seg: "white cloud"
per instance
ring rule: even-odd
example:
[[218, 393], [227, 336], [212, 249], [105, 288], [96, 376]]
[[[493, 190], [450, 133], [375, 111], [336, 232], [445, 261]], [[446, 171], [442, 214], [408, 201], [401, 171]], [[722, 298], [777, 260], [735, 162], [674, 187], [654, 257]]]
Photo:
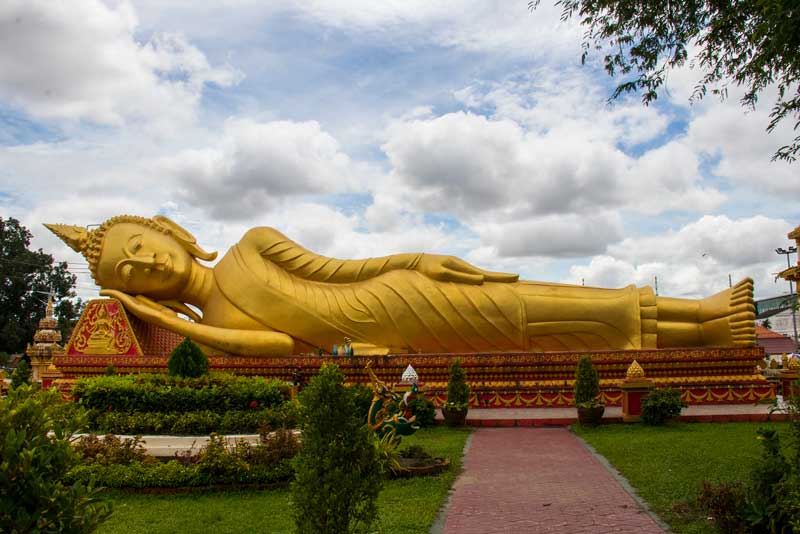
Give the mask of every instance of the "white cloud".
[[186, 150], [174, 157], [165, 158], [161, 166], [164, 173], [177, 179], [179, 183], [179, 197], [193, 205], [203, 207], [214, 216], [223, 219], [240, 219], [271, 209], [284, 198], [344, 192], [350, 189], [355, 180], [368, 171], [355, 163], [340, 149], [338, 142], [315, 121], [302, 122], [278, 121], [262, 123], [247, 119], [230, 119], [225, 122], [224, 131], [217, 145], [209, 148]]
[[455, 214], [468, 220], [482, 218], [489, 212], [502, 220], [515, 220], [555, 213], [580, 214], [615, 208], [654, 213], [670, 210], [702, 210], [715, 208], [724, 200], [723, 194], [711, 187], [702, 185], [698, 159], [682, 144], [668, 144], [647, 152], [636, 160], [606, 141], [595, 139], [581, 125], [568, 123], [544, 132], [528, 131], [523, 125], [508, 118], [493, 120], [468, 112], [456, 112], [429, 119], [400, 121], [390, 128], [388, 140], [382, 147], [393, 166], [394, 178], [408, 187], [408, 194], [424, 209]]
[[619, 241], [622, 237], [623, 227], [621, 217], [616, 212], [598, 212], [586, 214], [551, 215], [537, 218], [501, 223], [488, 222], [475, 224], [475, 229], [480, 236], [483, 243], [491, 244], [496, 255], [502, 257], [520, 257], [533, 256], [556, 257], [576, 257], [604, 253], [607, 244]]
[[475, 0], [441, 3], [418, 0], [387, 0], [379, 2], [364, 2], [356, 0], [342, 0], [334, 2], [312, 0], [297, 4], [292, 7], [319, 24], [360, 35], [395, 43], [398, 47], [413, 48], [428, 44], [456, 48], [470, 52], [511, 54], [518, 57], [572, 57], [576, 62], [581, 50], [577, 42], [582, 32], [574, 21], [561, 23], [558, 7], [543, 4], [534, 12], [529, 11], [526, 2], [486, 2]]
[[145, 44], [135, 39], [137, 20], [133, 7], [125, 0], [110, 6], [97, 0], [75, 0], [68, 2], [52, 2], [44, 0], [8, 0], [0, 4], [0, 98], [38, 118], [90, 122], [107, 125], [121, 125], [130, 121], [154, 123], [163, 128], [192, 120], [205, 84], [214, 83], [225, 86], [237, 83], [242, 74], [227, 67], [211, 67], [202, 52], [178, 34], [157, 33]]
[[705, 216], [674, 231], [668, 231], [662, 234], [626, 239], [617, 244], [609, 246], [607, 254], [592, 258], [589, 265], [572, 267], [567, 282], [575, 283], [584, 278], [587, 285], [608, 286], [614, 287], [634, 283], [638, 285], [653, 285], [654, 277], [658, 275], [660, 294], [670, 296], [697, 297], [710, 295], [727, 287], [729, 273], [734, 283], [747, 276], [755, 279], [757, 296], [768, 296], [785, 292], [783, 286], [775, 284], [775, 273], [783, 268], [784, 259], [775, 254], [774, 248], [786, 245], [786, 235], [793, 227], [788, 221], [760, 216], [736, 219], [722, 216]]

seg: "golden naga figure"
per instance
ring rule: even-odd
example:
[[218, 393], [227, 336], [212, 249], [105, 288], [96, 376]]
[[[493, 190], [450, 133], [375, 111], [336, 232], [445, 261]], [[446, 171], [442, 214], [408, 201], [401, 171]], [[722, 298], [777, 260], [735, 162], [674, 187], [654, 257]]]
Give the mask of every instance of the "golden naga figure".
[[391, 352], [456, 352], [594, 350], [710, 346], [748, 346], [755, 343], [753, 284], [748, 278], [732, 288], [702, 300], [657, 297], [650, 287], [607, 289], [518, 280], [518, 275], [485, 271], [453, 256], [426, 254], [401, 254], [361, 260], [341, 260], [313, 254], [272, 228], [260, 227], [248, 231], [213, 268], [198, 262], [217, 258], [199, 247], [193, 235], [166, 217], [114, 216], [95, 229], [55, 224], [46, 226], [85, 257], [102, 294], [120, 300], [136, 317], [192, 338], [212, 352], [253, 356], [285, 355], [326, 349], [350, 337], [356, 354], [377, 354]]

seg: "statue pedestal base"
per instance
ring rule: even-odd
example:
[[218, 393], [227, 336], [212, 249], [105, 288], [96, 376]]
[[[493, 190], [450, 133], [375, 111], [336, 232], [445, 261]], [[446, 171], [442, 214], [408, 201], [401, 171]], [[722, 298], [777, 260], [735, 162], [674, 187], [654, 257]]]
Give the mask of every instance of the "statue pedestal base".
[[632, 423], [641, 421], [642, 406], [642, 402], [647, 395], [651, 392], [654, 386], [653, 381], [646, 378], [636, 378], [634, 379], [626, 379], [621, 383], [620, 387], [623, 396], [622, 401], [622, 410], [623, 422]]
[[[450, 365], [455, 358], [460, 358], [471, 389], [470, 407], [479, 408], [526, 408], [567, 407], [573, 405], [574, 371], [582, 352], [545, 353], [420, 354], [338, 357], [300, 356], [270, 357], [210, 356], [211, 370], [291, 381], [299, 368], [306, 381], [325, 363], [337, 364], [351, 383], [369, 383], [365, 365], [371, 360], [374, 373], [387, 384], [398, 383], [406, 367], [411, 364], [426, 387], [426, 395], [439, 407], [445, 402]], [[623, 351], [591, 351], [593, 363], [600, 376], [601, 402], [609, 406], [621, 406], [625, 392], [622, 386], [627, 368], [635, 358], [645, 368], [655, 387], [680, 388], [687, 404], [751, 404], [775, 398], [775, 387], [756, 371], [756, 364], [763, 356], [763, 348], [670, 349]], [[83, 376], [102, 375], [108, 363], [114, 365], [118, 373], [165, 372], [168, 355], [67, 355], [55, 357], [55, 363], [68, 380]]]

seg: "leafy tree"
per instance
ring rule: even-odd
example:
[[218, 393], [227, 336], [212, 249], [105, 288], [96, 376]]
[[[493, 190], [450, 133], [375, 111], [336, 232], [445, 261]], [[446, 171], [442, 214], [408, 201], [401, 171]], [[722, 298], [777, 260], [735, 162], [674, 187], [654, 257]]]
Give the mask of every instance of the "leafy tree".
[[[613, 0], [557, 0], [555, 4], [562, 7], [562, 21], [577, 16], [586, 30], [581, 61], [585, 61], [591, 47], [607, 50], [604, 59], [605, 70], [612, 76], [618, 74], [630, 76], [616, 87], [612, 99], [629, 92], [641, 93], [644, 105], [656, 99], [670, 69], [684, 65], [688, 60], [704, 72], [694, 90], [693, 99], [702, 99], [708, 91], [726, 99], [728, 86], [733, 83], [746, 89], [740, 103], [747, 108], [754, 108], [763, 89], [777, 85], [778, 98], [773, 105], [767, 130], [771, 132], [786, 117], [795, 117], [795, 132], [800, 128], [800, 13], [796, 0], [741, 0], [735, 1], [685, 0], [681, 2]], [[774, 154], [773, 159], [794, 161], [800, 148], [800, 134]], [[699, 51], [690, 61], [689, 48], [696, 46]], [[541, 0], [532, 0], [528, 6], [534, 10]]]
[[11, 383], [11, 388], [16, 388], [20, 386], [30, 384], [31, 372], [31, 367], [26, 359], [21, 359], [18, 364], [17, 367], [12, 376]]
[[208, 373], [209, 363], [207, 358], [200, 348], [187, 337], [171, 352], [167, 365], [170, 376], [193, 377], [198, 377]]
[[341, 534], [355, 532], [366, 532], [377, 517], [376, 501], [382, 485], [381, 467], [374, 442], [374, 434], [364, 423], [364, 418], [357, 408], [357, 391], [344, 385], [344, 376], [337, 365], [325, 365], [300, 394], [302, 425], [302, 448], [295, 460], [296, 479], [292, 485], [292, 495], [296, 528], [301, 534]]
[[75, 533], [93, 532], [110, 515], [110, 505], [98, 500], [96, 491], [80, 483], [66, 484], [62, 481], [69, 470], [81, 462], [70, 444], [71, 436], [83, 426], [85, 414], [62, 401], [57, 390], [42, 390], [29, 386], [11, 389], [6, 399], [0, 399], [0, 499], [0, 532]]
[[66, 262], [54, 263], [53, 257], [40, 249], [36, 251], [28, 250], [32, 233], [13, 218], [4, 219], [0, 216], [0, 349], [12, 353], [24, 352], [27, 343], [31, 342], [39, 321], [44, 316], [47, 293], [52, 288], [56, 302], [54, 311], [59, 321], [62, 337], [66, 341], [83, 307], [79, 298], [73, 302], [76, 277], [68, 271]]

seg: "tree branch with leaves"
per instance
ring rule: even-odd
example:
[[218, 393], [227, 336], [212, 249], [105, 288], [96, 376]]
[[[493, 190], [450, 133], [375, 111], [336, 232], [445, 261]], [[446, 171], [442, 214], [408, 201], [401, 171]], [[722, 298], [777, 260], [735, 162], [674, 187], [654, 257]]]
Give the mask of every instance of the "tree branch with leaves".
[[[745, 108], [753, 109], [764, 90], [774, 85], [777, 90], [777, 97], [771, 109], [767, 132], [771, 132], [785, 119], [794, 120], [794, 132], [800, 130], [800, 4], [795, 0], [681, 0], [559, 0], [554, 3], [562, 8], [562, 22], [577, 16], [585, 29], [582, 58], [584, 63], [592, 49], [605, 50], [604, 67], [608, 75], [625, 77], [614, 90], [611, 100], [628, 93], [640, 93], [645, 106], [658, 98], [670, 70], [685, 65], [687, 61], [704, 72], [693, 91], [692, 100], [701, 100], [709, 92], [723, 99], [728, 98], [728, 88], [732, 84], [745, 89], [740, 102]], [[795, 161], [800, 150], [800, 135], [797, 135], [773, 154], [773, 160]], [[528, 5], [532, 11], [538, 7], [540, 0], [532, 0]], [[700, 51], [690, 60], [689, 50], [695, 47]]]

